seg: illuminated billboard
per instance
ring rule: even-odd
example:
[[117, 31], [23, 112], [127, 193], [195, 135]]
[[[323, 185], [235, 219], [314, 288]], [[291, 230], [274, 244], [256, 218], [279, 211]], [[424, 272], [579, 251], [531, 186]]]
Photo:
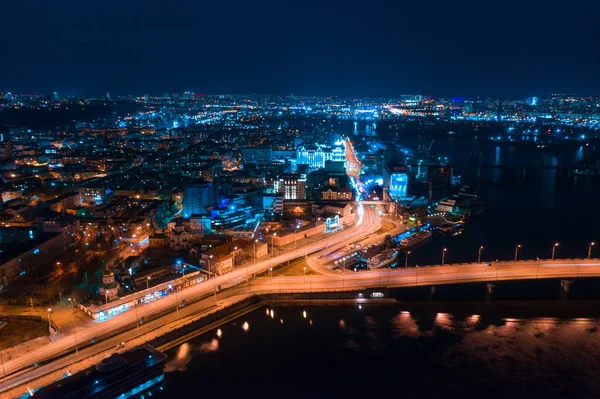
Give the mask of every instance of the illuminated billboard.
[[390, 178], [389, 193], [392, 198], [402, 198], [407, 196], [408, 177], [406, 173], [393, 173]]

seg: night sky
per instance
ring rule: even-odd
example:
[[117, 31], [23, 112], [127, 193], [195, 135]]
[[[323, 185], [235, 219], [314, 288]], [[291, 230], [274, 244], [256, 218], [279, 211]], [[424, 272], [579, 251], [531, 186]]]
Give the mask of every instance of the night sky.
[[497, 1], [475, 0], [454, 1], [440, 0], [385, 1], [325, 0], [294, 1], [200, 0], [54, 0], [0, 0], [0, 91], [9, 89], [20, 93], [42, 93], [56, 91], [62, 94], [94, 95], [106, 92], [139, 94], [190, 91], [201, 93], [255, 93], [325, 95], [382, 96], [412, 93], [467, 97], [486, 96], [509, 98], [563, 92], [600, 93], [600, 3], [596, 0], [517, 0]]

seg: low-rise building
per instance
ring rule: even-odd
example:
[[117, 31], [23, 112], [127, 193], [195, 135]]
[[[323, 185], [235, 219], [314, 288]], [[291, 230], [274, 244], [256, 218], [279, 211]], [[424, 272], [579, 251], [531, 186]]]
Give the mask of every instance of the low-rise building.
[[454, 211], [456, 204], [456, 200], [448, 199], [440, 201], [436, 207], [436, 210], [444, 212], [450, 212]]
[[99, 288], [100, 295], [104, 296], [107, 302], [113, 300], [118, 299], [118, 295], [119, 283], [115, 281], [115, 276], [112, 271], [107, 269], [103, 273], [102, 279], [102, 283]]
[[320, 192], [322, 200], [332, 201], [341, 200], [352, 200], [352, 192], [350, 189], [337, 187], [327, 187], [327, 189]]
[[189, 219], [190, 225], [190, 231], [206, 231], [211, 230], [211, 220], [210, 216], [206, 215], [192, 214]]
[[158, 233], [149, 237], [149, 243], [150, 247], [165, 247], [169, 245], [169, 239], [167, 235]]

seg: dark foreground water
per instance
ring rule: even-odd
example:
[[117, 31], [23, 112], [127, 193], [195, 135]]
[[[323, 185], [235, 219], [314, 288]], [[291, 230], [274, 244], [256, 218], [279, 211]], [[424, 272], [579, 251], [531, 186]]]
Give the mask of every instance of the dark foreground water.
[[263, 308], [221, 327], [222, 338], [214, 330], [170, 351], [164, 392], [153, 397], [201, 397], [206, 396], [254, 398], [269, 397], [351, 397], [372, 398], [459, 397], [498, 398], [502, 397], [553, 398], [557, 397], [600, 398], [600, 312], [597, 302], [550, 302], [515, 302], [507, 305], [478, 303], [414, 303], [401, 306], [289, 307]]

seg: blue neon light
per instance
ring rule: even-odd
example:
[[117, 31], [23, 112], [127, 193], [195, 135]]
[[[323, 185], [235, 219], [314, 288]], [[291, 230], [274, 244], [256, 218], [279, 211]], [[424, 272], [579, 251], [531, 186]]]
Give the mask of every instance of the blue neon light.
[[152, 379], [136, 387], [129, 391], [118, 396], [117, 399], [126, 399], [139, 393], [142, 392], [159, 383], [164, 380], [164, 374], [159, 375], [159, 376]]

